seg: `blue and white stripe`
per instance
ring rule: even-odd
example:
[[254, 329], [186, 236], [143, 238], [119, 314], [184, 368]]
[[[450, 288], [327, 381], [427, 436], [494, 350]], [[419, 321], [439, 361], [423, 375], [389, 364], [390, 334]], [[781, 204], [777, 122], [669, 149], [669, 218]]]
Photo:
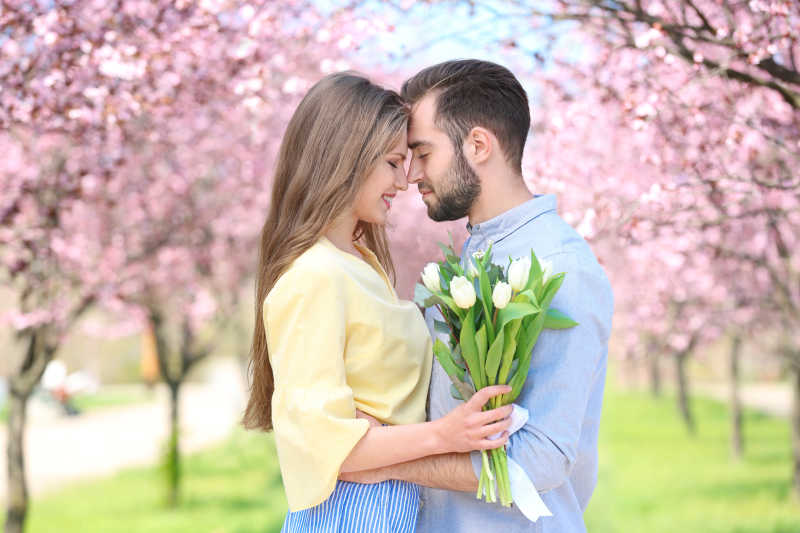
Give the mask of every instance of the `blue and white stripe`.
[[281, 533], [365, 533], [414, 533], [419, 505], [419, 485], [398, 480], [389, 480], [375, 484], [363, 484], [339, 481], [330, 497], [315, 507], [287, 514]]

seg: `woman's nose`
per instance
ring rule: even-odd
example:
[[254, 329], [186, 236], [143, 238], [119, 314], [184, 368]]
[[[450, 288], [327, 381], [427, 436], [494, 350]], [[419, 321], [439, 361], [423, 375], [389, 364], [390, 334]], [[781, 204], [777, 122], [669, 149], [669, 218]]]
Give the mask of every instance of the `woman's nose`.
[[401, 167], [400, 171], [395, 173], [395, 177], [394, 184], [395, 188], [399, 190], [404, 191], [408, 189], [408, 182], [407, 177], [405, 172]]

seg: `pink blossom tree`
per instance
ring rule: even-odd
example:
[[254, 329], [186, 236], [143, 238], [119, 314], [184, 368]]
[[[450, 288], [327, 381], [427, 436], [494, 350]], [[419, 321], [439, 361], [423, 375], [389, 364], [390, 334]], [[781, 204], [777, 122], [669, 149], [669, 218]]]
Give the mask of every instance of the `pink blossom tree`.
[[[517, 61], [515, 71], [523, 77], [533, 74], [538, 83], [533, 93], [534, 131], [526, 161], [532, 190], [561, 192], [565, 217], [587, 236], [611, 272], [619, 304], [616, 322], [640, 327], [627, 338], [640, 339], [639, 332], [676, 352], [681, 366], [687, 349], [743, 324], [769, 324], [783, 330], [783, 353], [792, 372], [796, 398], [800, 398], [800, 323], [800, 258], [796, 251], [800, 226], [798, 169], [800, 165], [800, 4], [786, 0], [741, 2], [700, 0], [566, 0], [542, 3], [522, 0], [485, 8], [471, 4], [472, 12], [486, 11], [500, 23], [519, 19], [521, 31], [516, 36], [499, 36], [489, 45], [500, 51], [529, 53], [536, 71]], [[792, 418], [796, 485], [800, 491], [800, 402]], [[394, 2], [398, 10], [450, 8], [467, 2], [443, 1], [430, 3]], [[549, 36], [548, 45], [526, 51], [528, 33]]]
[[[4, 2], [0, 15], [5, 32], [0, 43], [0, 123], [5, 131], [0, 140], [7, 156], [0, 167], [0, 277], [15, 290], [20, 302], [5, 319], [27, 346], [10, 381], [9, 460], [6, 532], [21, 532], [27, 511], [23, 442], [27, 399], [74, 322], [90, 305], [97, 304], [156, 321], [163, 373], [177, 402], [177, 390], [188, 369], [211, 349], [195, 338], [198, 325], [229, 305], [254, 266], [253, 246], [268, 199], [270, 162], [292, 103], [322, 73], [341, 67], [341, 54], [353, 44], [346, 39], [347, 25], [336, 24], [303, 3], [217, 1], [189, 2], [119, 0], [110, 4], [85, 1], [66, 3]], [[167, 346], [165, 330], [182, 331], [177, 350]]]

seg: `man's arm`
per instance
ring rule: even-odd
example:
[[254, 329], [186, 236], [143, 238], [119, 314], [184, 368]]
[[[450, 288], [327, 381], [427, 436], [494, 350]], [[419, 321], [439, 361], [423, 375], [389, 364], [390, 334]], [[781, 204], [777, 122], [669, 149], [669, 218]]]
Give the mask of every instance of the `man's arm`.
[[466, 453], [451, 453], [425, 457], [417, 460], [397, 464], [378, 469], [340, 474], [339, 479], [359, 483], [376, 483], [391, 479], [402, 480], [429, 487], [456, 491], [471, 492], [476, 492], [478, 487], [478, 480], [474, 472], [470, 454]]
[[545, 257], [553, 262], [555, 272], [566, 272], [566, 277], [552, 303], [553, 307], [566, 313], [580, 325], [573, 328], [543, 331], [535, 347], [527, 380], [516, 402], [529, 410], [530, 417], [525, 426], [511, 436], [507, 450], [510, 458], [519, 464], [539, 491], [544, 492], [560, 487], [570, 477], [573, 468], [579, 459], [579, 444], [584, 427], [596, 428], [599, 418], [613, 300], [609, 284], [603, 272], [586, 264], [586, 260], [573, 253], [566, 252]]
[[[469, 453], [450, 453], [424, 457], [416, 460], [396, 464], [376, 469], [343, 473], [339, 474], [339, 480], [368, 484], [378, 483], [391, 479], [396, 479], [434, 488], [468, 492], [477, 492], [478, 480], [474, 473]], [[372, 427], [382, 425], [377, 419], [357, 409], [356, 417], [367, 419]]]

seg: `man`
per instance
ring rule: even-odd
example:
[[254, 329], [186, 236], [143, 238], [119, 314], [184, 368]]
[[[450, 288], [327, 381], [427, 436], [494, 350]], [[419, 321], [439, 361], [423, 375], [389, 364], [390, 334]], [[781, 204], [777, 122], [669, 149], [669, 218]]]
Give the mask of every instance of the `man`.
[[[551, 261], [554, 273], [566, 272], [565, 282], [551, 304], [580, 323], [568, 330], [544, 330], [535, 348], [527, 381], [516, 402], [530, 411], [529, 421], [509, 439], [508, 454], [525, 471], [553, 515], [531, 523], [515, 506], [508, 508], [475, 499], [481, 466], [480, 453], [439, 455], [345, 478], [366, 483], [398, 478], [423, 485], [418, 532], [550, 532], [569, 533], [585, 531], [583, 514], [595, 485], [597, 473], [597, 441], [614, 299], [608, 280], [585, 241], [557, 215], [554, 195], [533, 196], [522, 178], [521, 159], [530, 124], [527, 96], [516, 78], [504, 67], [481, 60], [448, 61], [425, 69], [404, 83], [402, 92], [413, 108], [407, 136], [412, 154], [408, 182], [417, 184], [430, 217], [438, 221], [468, 217], [469, 236], [462, 251], [462, 261], [492, 244], [493, 262], [506, 265], [509, 257], [523, 258], [533, 249], [540, 260]], [[443, 416], [460, 402], [450, 395], [450, 381], [440, 365], [434, 364], [429, 397], [429, 415], [432, 420]], [[430, 326], [433, 318], [429, 312], [426, 317]]]

